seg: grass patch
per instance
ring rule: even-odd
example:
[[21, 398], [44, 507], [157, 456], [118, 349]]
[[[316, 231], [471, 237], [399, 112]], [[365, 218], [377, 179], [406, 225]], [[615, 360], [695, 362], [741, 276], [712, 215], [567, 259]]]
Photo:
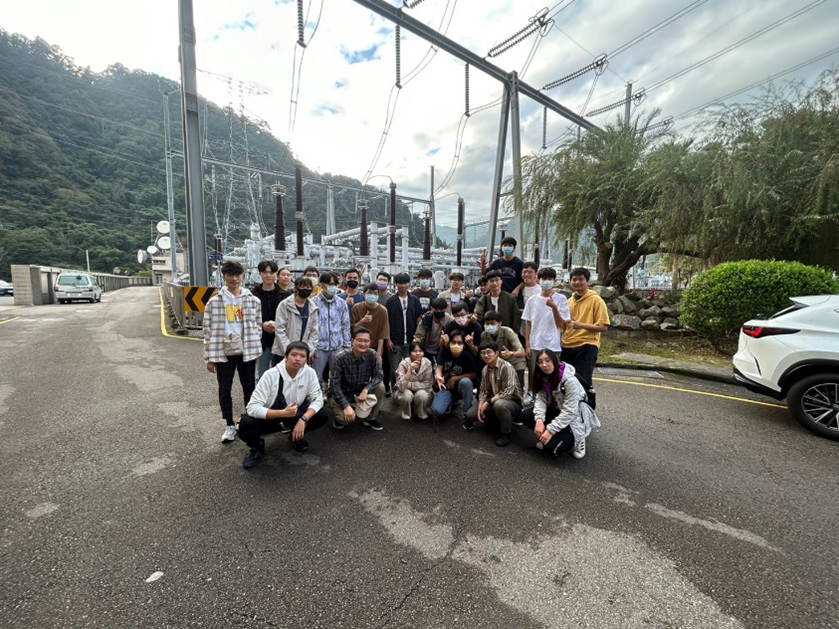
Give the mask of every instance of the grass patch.
[[630, 361], [614, 358], [615, 355], [629, 352], [654, 356], [668, 359], [703, 363], [726, 368], [731, 366], [731, 360], [737, 346], [727, 347], [722, 350], [715, 349], [706, 341], [695, 336], [677, 337], [665, 339], [656, 339], [625, 337], [620, 338], [603, 337], [601, 339], [600, 362], [626, 363]]

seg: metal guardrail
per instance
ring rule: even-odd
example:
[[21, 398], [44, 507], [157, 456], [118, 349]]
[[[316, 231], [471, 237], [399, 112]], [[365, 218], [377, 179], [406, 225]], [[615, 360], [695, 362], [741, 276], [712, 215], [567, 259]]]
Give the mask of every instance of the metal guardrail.
[[186, 335], [203, 329], [203, 313], [195, 312], [187, 312], [185, 307], [184, 292], [184, 287], [180, 285], [171, 283], [164, 283], [162, 287], [165, 302], [168, 308], [168, 311], [173, 321], [176, 333]]

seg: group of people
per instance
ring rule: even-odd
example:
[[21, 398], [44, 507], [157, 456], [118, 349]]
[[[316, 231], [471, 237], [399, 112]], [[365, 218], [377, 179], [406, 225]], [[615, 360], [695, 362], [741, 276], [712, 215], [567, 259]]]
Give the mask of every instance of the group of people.
[[[555, 290], [556, 270], [517, 258], [515, 238], [502, 240], [502, 256], [487, 266], [485, 255], [481, 259], [481, 279], [474, 295], [465, 289], [463, 273], [451, 272], [449, 290], [435, 292], [430, 269], [419, 270], [413, 291], [410, 274], [379, 272], [375, 281], [362, 286], [360, 271], [351, 268], [342, 275], [310, 267], [294, 281], [291, 272], [266, 259], [258, 264], [261, 283], [250, 290], [244, 286], [244, 267], [231, 260], [221, 266], [224, 285], [206, 306], [204, 320], [204, 357], [208, 370], [217, 376], [221, 412], [226, 425], [222, 441], [229, 444], [238, 437], [250, 448], [242, 464], [247, 470], [258, 464], [265, 454], [265, 436], [277, 432], [286, 433], [295, 451], [308, 451], [307, 434], [329, 423], [337, 430], [358, 422], [376, 431], [384, 429], [379, 417], [384, 397], [396, 397], [404, 420], [444, 417], [459, 403], [464, 414], [463, 429], [472, 430], [476, 423], [497, 430], [496, 445], [507, 446], [514, 426], [528, 426], [537, 437], [536, 447], [554, 456], [570, 451], [577, 459], [585, 456], [585, 438], [600, 425], [594, 410], [593, 373], [602, 332], [608, 329], [609, 317], [604, 301], [587, 286], [591, 276], [585, 267], [571, 271], [571, 300]], [[237, 373], [243, 391], [246, 412], [234, 422], [231, 388]]]

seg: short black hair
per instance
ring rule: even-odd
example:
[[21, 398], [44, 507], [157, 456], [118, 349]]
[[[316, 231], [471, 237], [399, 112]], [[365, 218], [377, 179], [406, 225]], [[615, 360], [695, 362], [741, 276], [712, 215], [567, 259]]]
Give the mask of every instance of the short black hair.
[[360, 274], [357, 269], [353, 268], [347, 270], [344, 274], [345, 277], [351, 274], [355, 274], [360, 276]]
[[551, 279], [555, 280], [557, 276], [556, 271], [553, 267], [544, 267], [537, 272], [537, 278], [542, 279]]
[[387, 278], [388, 282], [391, 280], [391, 276], [388, 272], [381, 270], [379, 271], [378, 271], [376, 276], [377, 278], [381, 276]]
[[430, 308], [438, 310], [444, 310], [449, 306], [445, 299], [438, 297], [430, 301]]
[[292, 350], [301, 350], [305, 352], [308, 359], [310, 352], [309, 346], [305, 342], [299, 341], [292, 341], [285, 349], [285, 353], [286, 357]]
[[468, 312], [468, 306], [464, 300], [461, 300], [452, 305], [451, 310], [453, 314], [464, 310]]
[[367, 334], [372, 340], [372, 332], [368, 329], [364, 327], [357, 327], [352, 331], [351, 338], [354, 340], [356, 336], [362, 333]]
[[319, 282], [325, 284], [329, 284], [333, 282], [337, 283], [336, 274], [330, 271], [321, 273], [319, 278]]
[[298, 288], [303, 288], [307, 287], [311, 290], [313, 287], [312, 278], [306, 277], [307, 276], [302, 276], [297, 278], [294, 282], [294, 287], [300, 289]]
[[516, 246], [517, 248], [517, 242], [515, 238], [510, 236], [508, 236], [503, 239], [502, 238], [501, 244], [502, 246], [506, 244], [511, 245], [515, 248]]
[[372, 282], [367, 284], [364, 288], [364, 292], [372, 291], [378, 293], [379, 291], [378, 285], [374, 282]]
[[487, 271], [486, 277], [485, 275], [487, 281], [497, 278], [501, 279], [502, 277], [500, 271], [496, 270], [492, 270], [488, 272]]
[[478, 350], [482, 351], [486, 349], [489, 349], [497, 353], [499, 350], [498, 344], [494, 341], [489, 341], [489, 340], [481, 343]]
[[424, 352], [423, 344], [418, 341], [412, 341], [409, 345], [409, 354], [413, 352], [414, 349], [418, 348]]
[[481, 276], [478, 281], [478, 286], [483, 286], [487, 284], [487, 277], [485, 276]]
[[578, 267], [573, 269], [570, 273], [569, 278], [581, 276], [585, 278], [587, 282], [590, 280], [591, 274], [587, 268], [583, 267]]
[[319, 270], [314, 266], [310, 266], [305, 269], [304, 274], [304, 275], [309, 273], [311, 272], [318, 273], [319, 275]]
[[489, 311], [484, 314], [484, 322], [488, 321], [495, 321], [503, 325], [503, 319], [500, 313], [496, 311]]
[[450, 280], [455, 280], [455, 279], [463, 281], [465, 281], [465, 277], [463, 273], [459, 272], [452, 272], [449, 277]]
[[258, 263], [258, 272], [263, 272], [269, 269], [273, 272], [276, 273], [280, 270], [276, 262], [272, 260], [264, 260]]
[[244, 267], [240, 263], [236, 261], [228, 260], [222, 264], [221, 269], [222, 275], [231, 275], [238, 276], [244, 274]]
[[411, 279], [408, 273], [400, 272], [395, 275], [394, 280], [395, 284], [410, 284]]
[[449, 333], [449, 345], [455, 338], [460, 337], [461, 340], [465, 342], [465, 338], [466, 334], [462, 329], [458, 328], [453, 330]]
[[539, 265], [534, 261], [527, 261], [523, 263], [522, 269], [531, 269], [534, 271], [538, 271], [539, 269]]
[[432, 271], [426, 268], [422, 268], [418, 271], [417, 276], [419, 278], [432, 278], [433, 276]]

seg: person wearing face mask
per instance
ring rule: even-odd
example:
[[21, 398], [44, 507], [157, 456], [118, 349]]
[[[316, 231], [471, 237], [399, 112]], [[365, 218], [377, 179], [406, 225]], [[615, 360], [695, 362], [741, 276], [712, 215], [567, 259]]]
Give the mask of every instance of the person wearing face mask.
[[350, 314], [346, 302], [338, 296], [337, 276], [332, 273], [322, 273], [320, 277], [321, 293], [312, 300], [312, 304], [316, 306], [319, 318], [317, 350], [314, 357], [314, 368], [319, 380], [324, 381], [324, 372], [327, 364], [331, 367], [337, 354], [344, 349], [349, 349], [351, 345], [350, 324]]
[[350, 320], [352, 329], [364, 328], [370, 332], [370, 348], [375, 351], [381, 364], [383, 360], [383, 354], [385, 343], [390, 338], [389, 327], [388, 311], [379, 301], [379, 289], [376, 283], [370, 283], [364, 289], [365, 302], [355, 305], [351, 311]]
[[432, 300], [438, 297], [438, 292], [431, 288], [433, 275], [431, 270], [423, 268], [419, 271], [417, 275], [419, 282], [419, 288], [415, 289], [412, 294], [419, 298], [422, 309], [422, 315], [430, 310]]
[[339, 293], [339, 297], [344, 300], [350, 310], [355, 305], [364, 301], [364, 296], [363, 291], [359, 289], [360, 277], [358, 270], [354, 269], [350, 269], [345, 273], [344, 280], [346, 290]]
[[[529, 373], [535, 373], [536, 365], [536, 358], [542, 350], [548, 349], [560, 356], [562, 349], [562, 329], [571, 319], [570, 307], [567, 299], [564, 295], [553, 293], [556, 271], [551, 267], [545, 267], [538, 271], [541, 292], [538, 297], [532, 297], [527, 301], [522, 318], [525, 325], [525, 356], [528, 362]], [[525, 396], [525, 405], [529, 405], [533, 400], [533, 393], [529, 392]]]
[[426, 357], [435, 364], [437, 355], [443, 346], [442, 339], [445, 327], [454, 320], [452, 316], [446, 312], [446, 301], [438, 297], [431, 301], [431, 310], [423, 315], [418, 326], [414, 339], [421, 344], [425, 352]]
[[444, 335], [442, 339], [443, 345], [447, 345], [451, 334], [454, 330], [459, 329], [463, 331], [465, 335], [465, 340], [466, 350], [470, 352], [474, 357], [478, 358], [478, 348], [483, 331], [483, 327], [478, 323], [471, 320], [466, 302], [460, 301], [452, 307], [453, 321], [446, 325], [444, 329]]
[[391, 275], [384, 271], [380, 271], [377, 275], [376, 280], [376, 284], [379, 290], [379, 303], [385, 307], [388, 299], [394, 294], [388, 291], [391, 279]]
[[424, 357], [424, 352], [421, 345], [415, 341], [410, 344], [409, 355], [399, 363], [396, 370], [397, 378], [394, 386], [397, 400], [401, 408], [401, 415], [403, 420], [411, 420], [412, 409], [419, 419], [427, 419], [429, 409], [433, 395], [432, 390], [434, 379], [433, 368], [430, 361]]
[[481, 263], [481, 273], [484, 274], [494, 270], [500, 272], [502, 279], [502, 290], [513, 295], [517, 298], [523, 286], [522, 269], [523, 271], [523, 261], [515, 255], [515, 251], [517, 242], [515, 238], [509, 236], [502, 239], [501, 246], [502, 257], [494, 259], [487, 270], [486, 264], [487, 258], [487, 251], [482, 252], [480, 261]]
[[311, 293], [309, 299], [312, 299], [320, 293], [319, 279], [320, 275], [319, 270], [314, 266], [308, 266], [304, 272], [304, 276], [310, 278], [312, 283], [313, 288]]
[[501, 313], [490, 311], [484, 316], [484, 331], [481, 336], [480, 343], [491, 341], [498, 345], [498, 351], [501, 358], [512, 365], [516, 372], [523, 391], [524, 390], [526, 361], [525, 351], [516, 332], [506, 326], [502, 325], [503, 319]]
[[478, 370], [476, 362], [471, 353], [465, 351], [464, 333], [459, 329], [452, 332], [449, 339], [449, 345], [440, 351], [438, 363], [436, 367], [436, 381], [439, 389], [434, 398], [431, 408], [431, 412], [434, 417], [438, 418], [450, 412], [452, 405], [461, 399], [463, 403], [462, 410], [465, 415], [472, 406], [474, 385]]
[[319, 321], [318, 306], [310, 300], [313, 285], [311, 278], [303, 276], [297, 279], [294, 284], [294, 296], [283, 300], [278, 306], [275, 318], [275, 326], [276, 330], [273, 348], [273, 353], [281, 357], [285, 357], [285, 349], [292, 341], [300, 341], [306, 343], [310, 351], [310, 357], [316, 350], [319, 337]]

